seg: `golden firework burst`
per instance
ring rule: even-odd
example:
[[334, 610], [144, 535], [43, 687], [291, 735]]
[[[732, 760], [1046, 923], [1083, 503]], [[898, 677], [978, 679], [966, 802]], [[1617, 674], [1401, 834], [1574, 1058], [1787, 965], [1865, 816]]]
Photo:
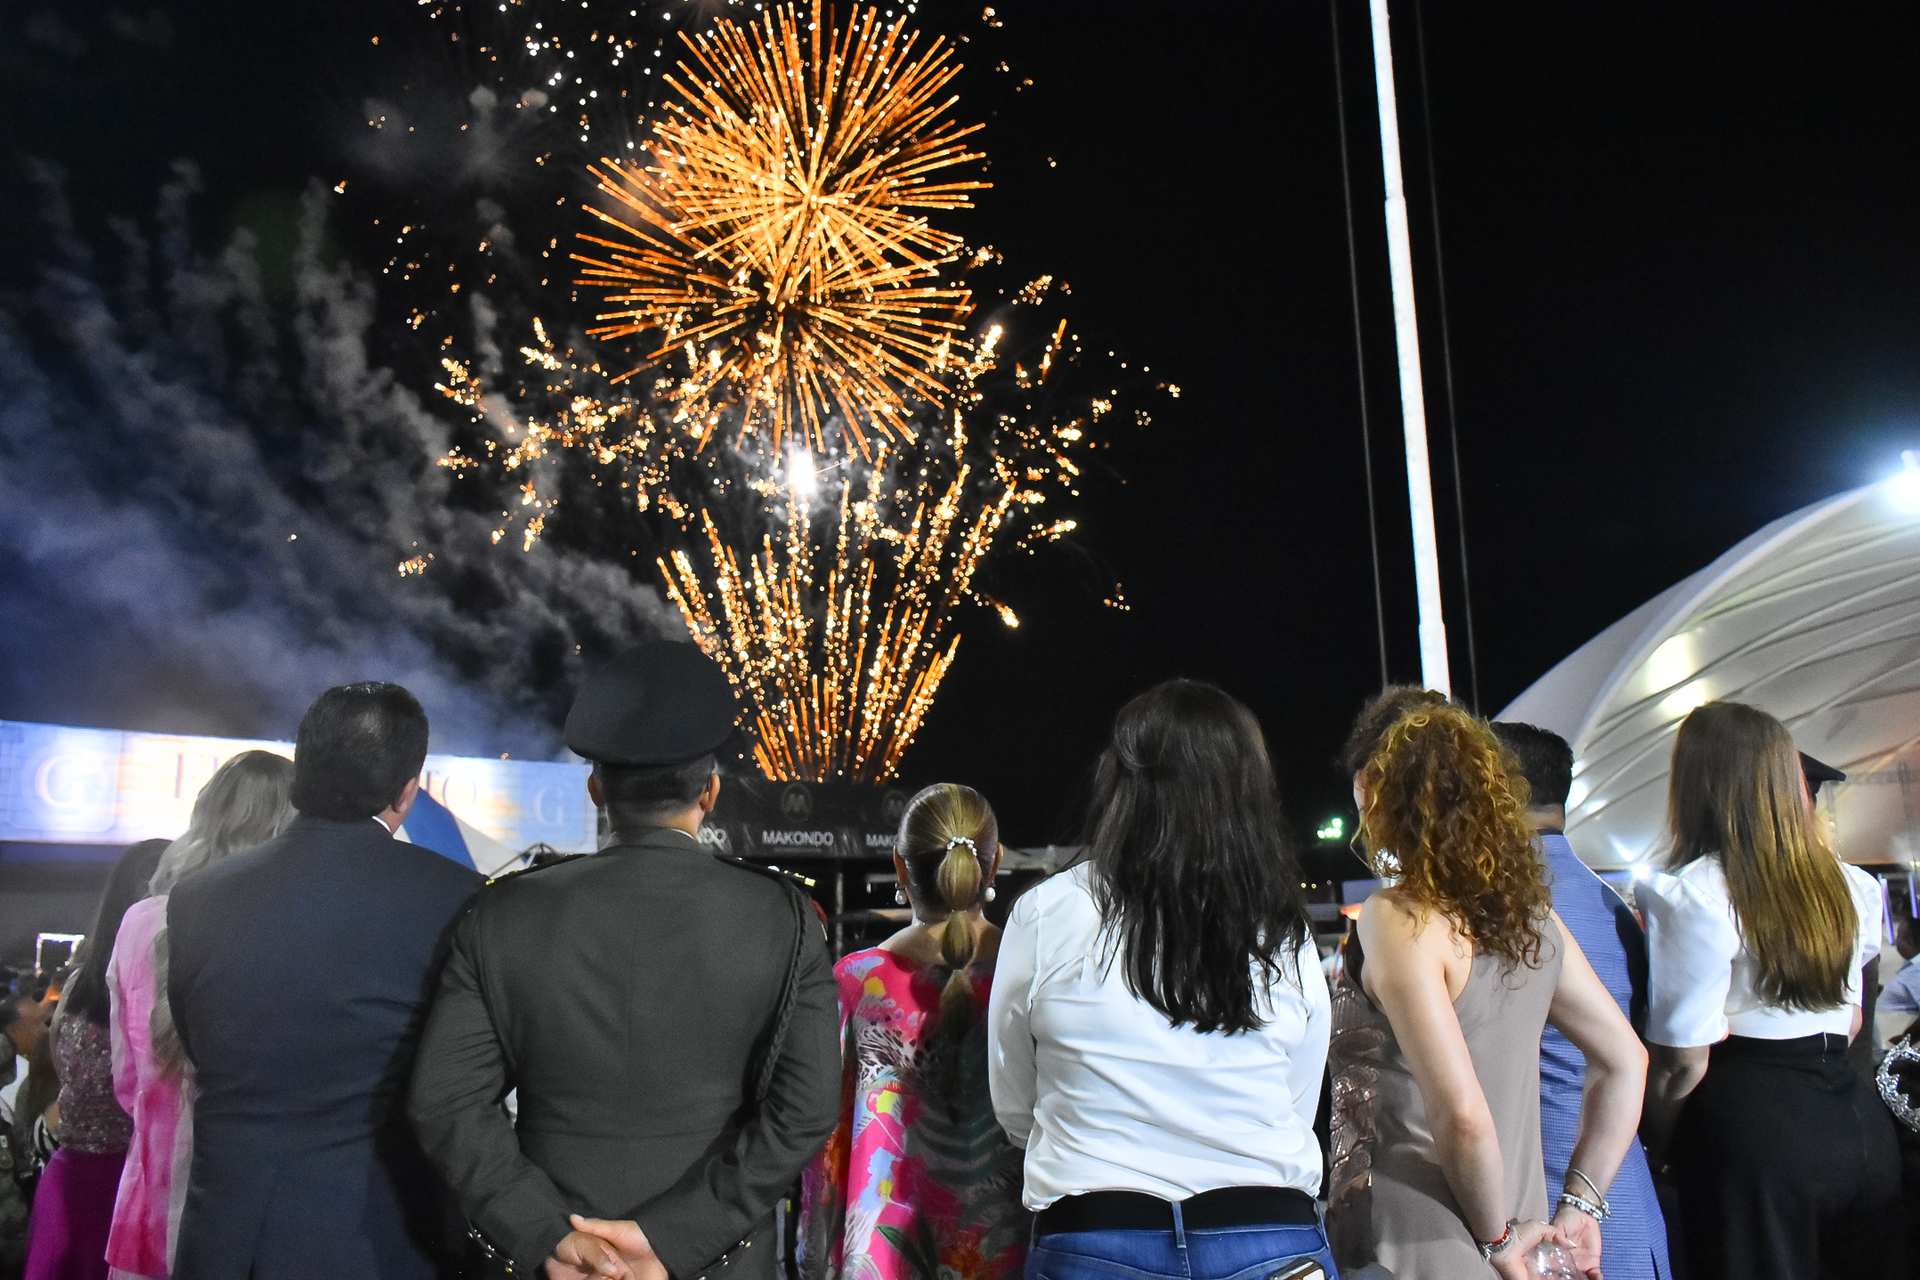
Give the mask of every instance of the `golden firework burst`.
[[519, 489], [494, 536], [532, 547], [570, 477], [582, 499], [601, 491], [653, 526], [662, 580], [698, 643], [723, 666], [755, 726], [757, 764], [772, 779], [880, 781], [895, 775], [958, 651], [960, 603], [970, 600], [1018, 627], [1015, 612], [982, 589], [981, 571], [995, 556], [1062, 538], [1076, 522], [1041, 509], [1079, 491], [1082, 464], [1127, 375], [1061, 377], [1084, 353], [1057, 305], [1069, 290], [1050, 274], [990, 293], [1005, 300], [989, 323], [972, 315], [970, 273], [1000, 268], [1001, 256], [928, 224], [929, 214], [967, 207], [978, 182], [950, 179], [952, 167], [980, 159], [951, 115], [949, 51], [862, 7], [842, 24], [816, 0], [693, 36], [643, 160], [590, 166], [608, 200], [578, 283], [604, 292], [594, 339], [641, 338], [652, 381], [622, 388], [604, 348], [552, 339], [538, 322], [520, 374], [447, 355], [442, 392], [468, 409], [484, 438], [442, 460], [459, 474], [480, 467]]
[[740, 435], [764, 434], [779, 453], [790, 435], [823, 452], [835, 418], [863, 457], [872, 457], [873, 439], [911, 439], [916, 407], [948, 400], [944, 364], [971, 308], [968, 291], [942, 283], [942, 269], [963, 251], [959, 237], [930, 226], [925, 213], [970, 207], [969, 193], [989, 184], [942, 177], [954, 167], [984, 158], [961, 141], [981, 126], [961, 126], [946, 114], [955, 99], [942, 93], [959, 69], [942, 40], [920, 49], [918, 36], [867, 7], [837, 26], [831, 10], [814, 0], [803, 16], [785, 4], [749, 24], [720, 19], [709, 34], [682, 36], [692, 60], [666, 79], [675, 94], [640, 163], [607, 159], [590, 170], [617, 210], [592, 212], [623, 237], [581, 236], [607, 253], [573, 255], [583, 266], [580, 284], [606, 290], [595, 338], [653, 336], [645, 368], [680, 355], [685, 369], [655, 385], [702, 444], [733, 410]]
[[659, 563], [670, 595], [703, 648], [724, 666], [740, 695], [753, 707], [756, 763], [772, 779], [881, 781], [894, 775], [958, 649], [959, 635], [949, 634], [953, 607], [970, 592], [971, 578], [1019, 495], [1003, 475], [984, 503], [974, 491], [968, 467], [961, 463], [943, 486], [920, 484], [889, 494], [896, 459], [883, 441], [864, 483], [843, 483], [824, 523], [811, 511], [811, 485], [790, 486], [784, 538], [767, 535], [744, 569], [707, 512], [702, 512], [708, 552], [705, 572], [682, 550]]

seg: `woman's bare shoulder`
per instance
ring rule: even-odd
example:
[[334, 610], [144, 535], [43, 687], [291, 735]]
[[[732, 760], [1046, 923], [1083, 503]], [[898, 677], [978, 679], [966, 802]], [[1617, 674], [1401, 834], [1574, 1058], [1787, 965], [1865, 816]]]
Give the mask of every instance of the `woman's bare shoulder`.
[[1414, 945], [1423, 933], [1431, 912], [1398, 887], [1388, 887], [1374, 892], [1364, 903], [1357, 924], [1365, 945], [1371, 950]]
[[1472, 954], [1472, 944], [1461, 936], [1451, 919], [1396, 886], [1379, 890], [1368, 898], [1362, 909], [1359, 924], [1364, 944], [1371, 949], [1394, 948], [1412, 952], [1430, 952], [1437, 957], [1446, 958]]

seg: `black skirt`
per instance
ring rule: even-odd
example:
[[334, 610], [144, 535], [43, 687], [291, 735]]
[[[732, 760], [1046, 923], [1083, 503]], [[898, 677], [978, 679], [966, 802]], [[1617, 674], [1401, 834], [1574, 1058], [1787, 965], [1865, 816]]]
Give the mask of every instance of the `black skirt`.
[[1823, 1276], [1889, 1277], [1906, 1275], [1899, 1155], [1893, 1119], [1881, 1101], [1848, 1064], [1846, 1038], [1835, 1034], [1774, 1041], [1733, 1036], [1713, 1047], [1706, 1075], [1686, 1101], [1674, 1133], [1671, 1151], [1688, 1280], [1818, 1280]]

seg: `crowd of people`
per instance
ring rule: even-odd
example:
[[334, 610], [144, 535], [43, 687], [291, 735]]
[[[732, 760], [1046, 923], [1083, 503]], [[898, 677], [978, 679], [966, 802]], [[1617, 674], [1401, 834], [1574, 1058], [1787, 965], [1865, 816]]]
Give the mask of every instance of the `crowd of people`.
[[938, 783], [912, 796], [892, 857], [909, 924], [877, 946], [832, 960], [818, 908], [791, 876], [712, 855], [699, 841], [737, 714], [725, 676], [692, 645], [643, 644], [587, 680], [566, 723], [608, 834], [598, 855], [554, 858], [485, 886], [470, 868], [393, 837], [414, 802], [429, 727], [407, 690], [372, 682], [327, 690], [300, 721], [294, 760], [246, 751], [213, 774], [179, 840], [136, 844], [114, 866], [92, 929], [68, 972], [16, 1000], [1, 1052], [33, 1061], [7, 1147], [16, 1174], [37, 1170], [23, 1265], [30, 1280], [533, 1276], [562, 1280], [1006, 1280], [1440, 1280], [1484, 1276], [1808, 1279], [1905, 1274], [1900, 1142], [1892, 1116], [1846, 1061], [1884, 921], [1880, 883], [1835, 856], [1786, 728], [1757, 707], [1710, 702], [1685, 718], [1672, 751], [1669, 861], [1626, 902], [1581, 863], [1564, 837], [1573, 752], [1550, 731], [1487, 721], [1428, 689], [1390, 687], [1362, 709], [1345, 749], [1364, 855], [1379, 880], [1337, 950], [1321, 954], [1259, 722], [1222, 689], [1177, 679], [1123, 706], [1096, 766], [1079, 855], [989, 923], [1003, 851], [992, 805], [970, 787]]

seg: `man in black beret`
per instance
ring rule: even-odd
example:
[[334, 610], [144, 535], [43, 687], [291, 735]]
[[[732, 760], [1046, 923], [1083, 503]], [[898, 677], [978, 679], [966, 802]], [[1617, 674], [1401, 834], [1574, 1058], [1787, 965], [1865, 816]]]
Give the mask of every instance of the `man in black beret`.
[[[785, 877], [708, 855], [696, 836], [720, 789], [715, 753], [732, 734], [738, 705], [722, 671], [693, 645], [654, 641], [623, 653], [585, 683], [566, 722], [567, 745], [594, 764], [588, 788], [611, 830], [602, 852], [502, 878], [481, 891], [458, 930], [419, 1050], [408, 1108], [423, 1146], [488, 1248], [517, 1274], [567, 1280], [613, 1276], [773, 1280], [780, 1256], [772, 1209], [835, 1127], [841, 1090], [836, 992], [825, 940], [809, 901]], [[508, 1090], [517, 1090], [517, 1122], [501, 1107]]]

